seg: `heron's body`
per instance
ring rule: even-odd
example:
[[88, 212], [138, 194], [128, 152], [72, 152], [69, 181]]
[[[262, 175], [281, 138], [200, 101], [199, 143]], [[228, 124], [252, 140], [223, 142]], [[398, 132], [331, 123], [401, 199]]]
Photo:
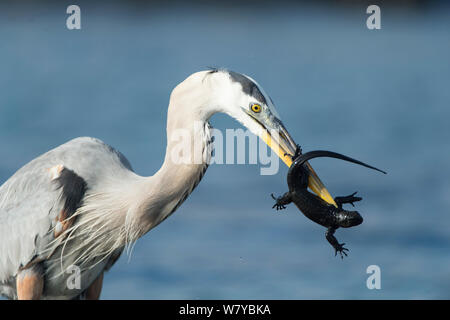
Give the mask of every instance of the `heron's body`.
[[[16, 298], [14, 291], [18, 269], [34, 259], [41, 258], [47, 280], [42, 298], [56, 299], [78, 297], [105, 269], [109, 269], [121, 253], [127, 242], [127, 236], [133, 241], [161, 222], [180, 205], [194, 188], [194, 182], [199, 182], [206, 168], [205, 164], [189, 166], [190, 175], [179, 174], [183, 169], [175, 170], [171, 173], [178, 176], [178, 181], [173, 186], [173, 193], [160, 197], [154, 181], [159, 180], [162, 185], [158, 175], [146, 178], [134, 173], [127, 159], [121, 153], [97, 139], [87, 137], [75, 139], [52, 150], [34, 160], [18, 171], [0, 189], [0, 205], [4, 198], [8, 197], [8, 203], [1, 206], [0, 213], [1, 256], [0, 265], [0, 293], [11, 298]], [[61, 189], [57, 189], [52, 180], [49, 169], [60, 165], [72, 170], [86, 182], [87, 189], [79, 208], [89, 208], [77, 217], [76, 223], [83, 225], [83, 221], [107, 211], [108, 220], [103, 220], [104, 224], [99, 244], [91, 239], [88, 245], [81, 247], [79, 251], [89, 250], [100, 251], [99, 246], [106, 248], [114, 248], [107, 257], [100, 256], [92, 260], [82, 269], [80, 290], [68, 288], [66, 282], [73, 273], [63, 271], [73, 264], [77, 265], [79, 255], [64, 254], [64, 259], [60, 259], [61, 245], [52, 253], [53, 259], [45, 259], [53, 249], [54, 233], [57, 217], [62, 209], [60, 198]], [[127, 235], [127, 216], [131, 211], [138, 220], [128, 222], [139, 227], [133, 229], [134, 234]], [[68, 242], [64, 251], [69, 252], [80, 244]], [[163, 178], [175, 181], [168, 173]], [[117, 243], [116, 233], [122, 235]], [[32, 198], [27, 198], [24, 194], [33, 194]], [[176, 188], [187, 189], [180, 193]], [[79, 232], [75, 229], [74, 237]], [[31, 218], [35, 223], [29, 224]]]
[[[223, 112], [238, 120], [252, 132], [266, 140], [270, 139], [270, 146], [280, 154], [294, 154], [295, 144], [278, 117], [271, 100], [254, 80], [246, 76], [224, 70], [213, 70], [195, 73], [177, 86], [171, 94], [167, 120], [167, 144], [166, 155], [162, 166], [152, 177], [143, 177], [134, 173], [127, 159], [117, 151], [97, 139], [89, 138], [79, 138], [57, 147], [27, 164], [0, 187], [0, 294], [10, 298], [29, 299], [71, 299], [79, 297], [98, 298], [101, 288], [103, 273], [111, 267], [124, 249], [165, 219], [178, 208], [198, 184], [207, 169], [211, 152], [211, 135], [208, 120], [214, 113]], [[81, 271], [79, 287], [73, 280], [74, 272], [73, 265]], [[315, 185], [323, 186], [316, 175]], [[272, 131], [280, 132], [280, 135], [271, 135]]]
[[[88, 186], [87, 194], [102, 194], [112, 200], [120, 193], [120, 187], [124, 193], [131, 184], [138, 183], [142, 179], [133, 172], [128, 161], [119, 153], [99, 140], [88, 138], [78, 138], [56, 148], [37, 158], [22, 168], [5, 183], [0, 189], [0, 246], [1, 250], [0, 271], [0, 289], [1, 293], [11, 298], [16, 297], [12, 288], [15, 287], [17, 272], [21, 266], [25, 266], [37, 255], [46, 256], [47, 250], [54, 239], [54, 233], [49, 231], [55, 227], [57, 217], [62, 209], [62, 204], [59, 200], [61, 189], [57, 189], [50, 177], [49, 169], [60, 164], [72, 170], [85, 180]], [[86, 288], [86, 284], [89, 283], [99, 275], [108, 262], [108, 258], [89, 273], [93, 279], [86, 279], [84, 289], [67, 291], [66, 281], [70, 273], [66, 273], [53, 279], [60, 272], [58, 259], [49, 259], [43, 261], [47, 279], [43, 298], [74, 297]], [[69, 256], [63, 261], [67, 266], [72, 264], [77, 257]], [[116, 206], [114, 213], [117, 217], [123, 216], [123, 208]], [[114, 183], [116, 190], [108, 190], [103, 187]]]

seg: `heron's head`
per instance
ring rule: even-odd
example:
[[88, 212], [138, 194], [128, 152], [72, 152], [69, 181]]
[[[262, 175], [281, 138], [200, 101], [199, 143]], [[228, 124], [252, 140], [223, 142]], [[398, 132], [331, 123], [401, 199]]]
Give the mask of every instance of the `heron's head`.
[[218, 69], [209, 71], [209, 79], [213, 95], [214, 107], [215, 111], [225, 113], [236, 119], [253, 133], [258, 136], [269, 145], [272, 149], [276, 151], [279, 157], [290, 165], [292, 159], [288, 156], [294, 154], [297, 146], [282, 122], [272, 100], [255, 80], [246, 75], [227, 70], [222, 70]]
[[[221, 112], [229, 115], [234, 118], [253, 133], [261, 138], [281, 159], [289, 167], [292, 163], [291, 156], [295, 153], [297, 146], [281, 120], [272, 100], [269, 96], [256, 81], [246, 75], [223, 69], [216, 69], [192, 74], [177, 90], [183, 96], [189, 95], [192, 103], [199, 106], [194, 112], [207, 121], [215, 112]], [[309, 187], [322, 198], [329, 203], [335, 204], [333, 199], [312, 168], [307, 164], [311, 172], [309, 182]]]

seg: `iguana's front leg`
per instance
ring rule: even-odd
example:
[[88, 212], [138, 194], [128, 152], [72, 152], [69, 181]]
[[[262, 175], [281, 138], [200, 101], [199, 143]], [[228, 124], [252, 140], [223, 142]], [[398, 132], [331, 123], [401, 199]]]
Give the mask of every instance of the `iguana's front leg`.
[[354, 192], [354, 193], [348, 196], [336, 197], [334, 199], [339, 209], [342, 209], [342, 205], [348, 203], [352, 205], [354, 208], [354, 202], [360, 201], [363, 199], [360, 197], [355, 197], [355, 194], [358, 192]]
[[290, 204], [292, 202], [292, 198], [290, 192], [286, 192], [283, 196], [276, 198], [272, 193], [271, 195], [274, 200], [276, 200], [276, 203], [274, 204], [272, 208], [276, 208], [276, 210], [279, 210], [286, 209], [286, 205]]
[[347, 256], [347, 253], [344, 251], [349, 251], [347, 248], [343, 247], [346, 244], [344, 243], [340, 244], [334, 236], [336, 229], [331, 227], [327, 229], [326, 234], [326, 238], [331, 245], [332, 245], [335, 250], [335, 257], [339, 251], [339, 253], [342, 259], [343, 259], [343, 255]]

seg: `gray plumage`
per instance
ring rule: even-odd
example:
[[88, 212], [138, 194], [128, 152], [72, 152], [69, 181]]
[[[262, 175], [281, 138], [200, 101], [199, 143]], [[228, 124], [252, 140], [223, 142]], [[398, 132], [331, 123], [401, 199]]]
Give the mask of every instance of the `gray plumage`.
[[[61, 199], [62, 190], [52, 181], [48, 170], [54, 166], [61, 164], [75, 172], [83, 178], [89, 187], [89, 194], [94, 194], [101, 188], [104, 183], [109, 183], [114, 180], [121, 183], [125, 181], [132, 181], [135, 176], [128, 161], [121, 154], [97, 139], [89, 138], [78, 138], [58, 147], [35, 159], [15, 173], [7, 182], [0, 187], [0, 291], [8, 296], [8, 288], [13, 282], [18, 269], [27, 264], [37, 256], [42, 258], [46, 257], [50, 243], [54, 240], [51, 231], [56, 225], [55, 219], [63, 208], [65, 199]], [[56, 264], [50, 262], [48, 267], [57, 268]], [[6, 281], [6, 286], [1, 284]], [[62, 287], [66, 287], [63, 282]]]

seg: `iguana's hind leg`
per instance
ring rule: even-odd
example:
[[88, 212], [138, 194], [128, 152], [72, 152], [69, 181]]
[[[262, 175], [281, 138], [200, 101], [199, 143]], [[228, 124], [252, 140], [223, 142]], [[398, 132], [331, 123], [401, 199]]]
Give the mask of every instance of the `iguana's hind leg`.
[[16, 280], [17, 296], [18, 300], [39, 300], [42, 296], [44, 285], [44, 273], [42, 267], [39, 262], [25, 269], [21, 269], [17, 275]]
[[286, 209], [286, 205], [290, 204], [292, 201], [291, 194], [288, 192], [286, 192], [283, 196], [279, 197], [275, 197], [272, 193], [271, 195], [274, 200], [276, 200], [276, 202], [273, 206], [272, 208], [276, 208], [276, 210], [279, 210]]
[[341, 243], [341, 245], [335, 237], [334, 234], [336, 230], [335, 228], [328, 228], [326, 232], [326, 238], [331, 245], [332, 245], [335, 250], [335, 256], [336, 256], [338, 252], [343, 260], [344, 255], [347, 256], [347, 255], [346, 251], [350, 251], [348, 249], [344, 247], [345, 243]]
[[352, 205], [354, 208], [354, 202], [360, 201], [363, 199], [360, 197], [355, 197], [355, 194], [358, 192], [354, 192], [353, 194], [347, 196], [337, 197], [334, 198], [335, 201], [338, 206], [339, 209], [342, 209], [342, 205], [348, 203]]

